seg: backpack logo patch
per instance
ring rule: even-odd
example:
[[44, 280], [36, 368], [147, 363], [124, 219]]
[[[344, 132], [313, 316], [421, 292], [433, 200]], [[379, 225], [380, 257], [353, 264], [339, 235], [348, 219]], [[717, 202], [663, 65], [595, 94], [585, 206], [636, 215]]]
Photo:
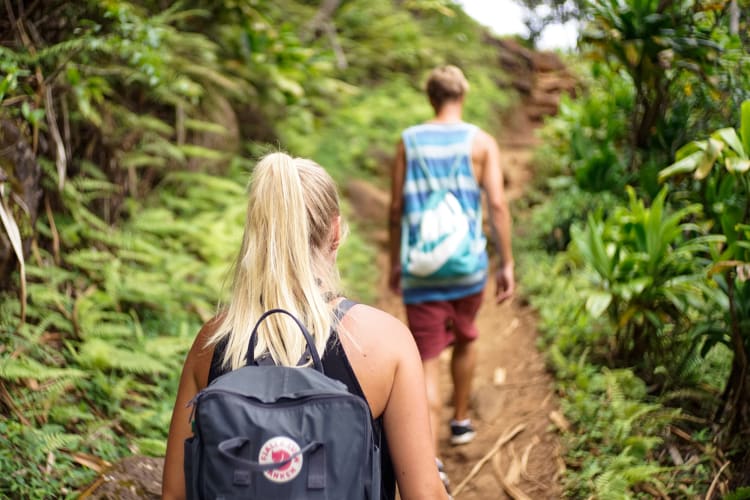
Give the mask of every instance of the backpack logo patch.
[[303, 457], [300, 453], [300, 446], [293, 440], [287, 437], [281, 436], [277, 436], [267, 441], [263, 445], [259, 453], [259, 460], [260, 464], [278, 463], [282, 462], [297, 454], [292, 460], [278, 468], [266, 471], [264, 471], [264, 476], [271, 481], [277, 483], [285, 483], [291, 481], [300, 473], [303, 463]]

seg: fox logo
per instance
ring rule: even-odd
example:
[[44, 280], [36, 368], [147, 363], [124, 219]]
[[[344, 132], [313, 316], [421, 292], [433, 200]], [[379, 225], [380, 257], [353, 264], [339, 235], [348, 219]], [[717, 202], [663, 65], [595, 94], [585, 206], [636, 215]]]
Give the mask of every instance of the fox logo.
[[266, 441], [261, 448], [259, 454], [259, 462], [262, 464], [287, 462], [278, 467], [264, 472], [264, 476], [271, 481], [278, 483], [283, 483], [291, 481], [300, 473], [303, 463], [303, 456], [300, 452], [300, 447], [295, 441], [287, 437], [281, 436], [277, 436]]

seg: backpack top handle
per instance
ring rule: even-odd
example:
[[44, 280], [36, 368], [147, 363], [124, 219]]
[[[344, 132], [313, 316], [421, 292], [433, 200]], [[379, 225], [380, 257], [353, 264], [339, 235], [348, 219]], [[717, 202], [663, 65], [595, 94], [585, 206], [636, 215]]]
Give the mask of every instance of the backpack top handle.
[[293, 319], [300, 329], [305, 339], [309, 353], [312, 359], [314, 368], [319, 372], [324, 373], [322, 362], [318, 352], [316, 348], [311, 334], [295, 315], [284, 309], [276, 308], [267, 311], [261, 315], [254, 327], [251, 334], [249, 344], [249, 350], [247, 356], [250, 361], [254, 355], [254, 349], [257, 344], [257, 331], [262, 321], [269, 316], [276, 313], [283, 313]]

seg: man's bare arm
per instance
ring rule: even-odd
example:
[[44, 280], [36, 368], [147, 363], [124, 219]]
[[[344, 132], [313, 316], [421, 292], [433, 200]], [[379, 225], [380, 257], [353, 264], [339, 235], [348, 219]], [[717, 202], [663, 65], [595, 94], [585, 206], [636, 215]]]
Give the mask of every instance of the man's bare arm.
[[489, 219], [494, 235], [500, 241], [496, 242], [497, 248], [500, 258], [500, 265], [496, 275], [497, 288], [496, 295], [496, 302], [500, 303], [511, 297], [515, 288], [514, 265], [511, 242], [512, 225], [510, 211], [504, 189], [504, 182], [500, 162], [500, 153], [498, 145], [494, 138], [484, 132], [480, 132], [480, 145], [484, 153], [483, 158], [483, 165], [482, 186], [487, 196]]
[[401, 230], [401, 222], [403, 206], [403, 188], [405, 177], [405, 150], [403, 142], [399, 141], [396, 150], [396, 154], [391, 175], [391, 197], [389, 213], [389, 254], [390, 260], [389, 283], [390, 288], [396, 293], [400, 293], [400, 277], [401, 271], [400, 264]]

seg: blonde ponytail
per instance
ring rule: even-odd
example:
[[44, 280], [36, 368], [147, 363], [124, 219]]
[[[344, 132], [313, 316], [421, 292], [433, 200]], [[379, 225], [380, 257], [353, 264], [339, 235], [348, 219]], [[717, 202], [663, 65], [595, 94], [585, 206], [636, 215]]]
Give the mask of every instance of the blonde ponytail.
[[[334, 181], [322, 167], [309, 160], [291, 157], [281, 152], [266, 155], [256, 166], [250, 180], [246, 222], [242, 246], [235, 265], [231, 299], [219, 326], [208, 342], [213, 345], [228, 336], [224, 364], [234, 369], [244, 365], [252, 328], [263, 312], [276, 307], [286, 309], [300, 319], [313, 336], [318, 352], [322, 355], [329, 336], [332, 322], [331, 308], [324, 295], [338, 287], [338, 277], [335, 264], [335, 250], [339, 236], [334, 229], [339, 212], [338, 198]], [[304, 353], [305, 341], [297, 326], [286, 315], [276, 314], [268, 317], [259, 328], [255, 356], [268, 351], [278, 365], [294, 366]]]

